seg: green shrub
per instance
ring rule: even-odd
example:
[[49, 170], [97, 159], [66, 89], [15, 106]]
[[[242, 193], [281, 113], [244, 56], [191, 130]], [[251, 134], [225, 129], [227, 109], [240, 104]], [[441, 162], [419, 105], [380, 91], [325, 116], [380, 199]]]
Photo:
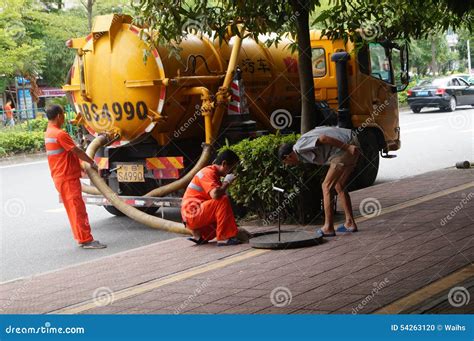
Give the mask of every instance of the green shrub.
[[[305, 207], [303, 197], [308, 198], [308, 193], [312, 193], [312, 207], [321, 208], [319, 199], [321, 178], [325, 175], [326, 168], [312, 165], [284, 166], [277, 156], [278, 147], [283, 143], [297, 141], [298, 135], [294, 134], [282, 136], [277, 134], [263, 136], [252, 140], [246, 139], [232, 146], [224, 146], [221, 150], [229, 148], [239, 155], [241, 162], [236, 171], [238, 178], [230, 189], [230, 193], [235, 202], [247, 208], [250, 213], [256, 214], [267, 223], [275, 223], [278, 210], [286, 222], [304, 221]], [[281, 198], [281, 203], [278, 207], [277, 192], [272, 190], [272, 185], [285, 189], [285, 194]]]
[[32, 132], [24, 131], [6, 131], [0, 133], [0, 156], [6, 156], [17, 153], [32, 152], [44, 150], [44, 133], [31, 131]]
[[21, 123], [21, 129], [25, 131], [29, 131], [28, 130], [32, 131], [45, 132], [48, 124], [48, 120], [44, 118], [36, 118], [25, 122]]

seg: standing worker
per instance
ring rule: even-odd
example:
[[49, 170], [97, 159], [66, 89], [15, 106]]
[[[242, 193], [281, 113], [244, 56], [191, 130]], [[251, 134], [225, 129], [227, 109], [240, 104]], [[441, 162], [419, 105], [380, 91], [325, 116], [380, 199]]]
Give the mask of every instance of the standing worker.
[[5, 125], [13, 127], [15, 124], [13, 112], [13, 110], [11, 106], [12, 103], [11, 100], [7, 100], [7, 101], [4, 107], [5, 116], [6, 118]]
[[[357, 231], [357, 226], [354, 218], [350, 196], [346, 187], [347, 182], [357, 163], [360, 152], [360, 146], [356, 135], [349, 129], [334, 127], [321, 126], [317, 127], [301, 136], [295, 144], [287, 143], [280, 146], [278, 153], [280, 160], [287, 165], [295, 165], [301, 162], [319, 165], [329, 165], [329, 169], [322, 185], [325, 220], [324, 226], [320, 230], [323, 236], [331, 237], [336, 235], [336, 231], [344, 233]], [[345, 215], [345, 222], [334, 231], [334, 216], [331, 191], [335, 189], [341, 201]]]
[[49, 165], [54, 184], [60, 194], [69, 219], [74, 237], [81, 247], [85, 249], [99, 249], [106, 248], [106, 246], [93, 238], [87, 215], [85, 204], [82, 198], [82, 193], [80, 180], [81, 172], [80, 160], [89, 163], [93, 168], [97, 169], [95, 163], [84, 151], [77, 147], [71, 137], [66, 132], [61, 129], [65, 120], [63, 107], [57, 105], [53, 105], [47, 108], [46, 112], [49, 123], [45, 135], [45, 146]]
[[[238, 164], [239, 160], [238, 156], [231, 150], [225, 150], [219, 154], [213, 164], [202, 169], [196, 174], [188, 186], [183, 197], [182, 203], [181, 214], [186, 227], [191, 230], [193, 237], [188, 239], [199, 245], [204, 244], [215, 238], [217, 239], [217, 246], [236, 245], [241, 243], [237, 238], [238, 229], [232, 209], [230, 201], [226, 193], [227, 189], [235, 179], [235, 175], [231, 173], [234, 167]], [[225, 175], [223, 182], [219, 179]]]

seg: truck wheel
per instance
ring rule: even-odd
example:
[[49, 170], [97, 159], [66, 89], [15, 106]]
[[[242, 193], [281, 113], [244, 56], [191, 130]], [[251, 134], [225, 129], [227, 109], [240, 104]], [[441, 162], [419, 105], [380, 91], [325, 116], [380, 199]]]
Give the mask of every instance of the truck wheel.
[[420, 113], [421, 111], [421, 107], [411, 107], [412, 112], [415, 113]]
[[111, 214], [117, 216], [125, 216], [125, 214], [118, 210], [115, 206], [109, 205], [105, 206], [104, 205], [105, 210], [109, 212]]
[[371, 186], [375, 181], [378, 173], [380, 156], [379, 155], [379, 148], [375, 134], [375, 133], [369, 130], [370, 131], [360, 134], [359, 138], [362, 154], [360, 155], [358, 163], [350, 179], [349, 190], [351, 191]]

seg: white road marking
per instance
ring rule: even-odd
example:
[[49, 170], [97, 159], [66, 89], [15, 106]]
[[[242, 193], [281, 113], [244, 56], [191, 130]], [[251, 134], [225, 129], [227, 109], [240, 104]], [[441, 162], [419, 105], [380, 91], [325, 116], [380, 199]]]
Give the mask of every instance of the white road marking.
[[45, 163], [47, 163], [47, 160], [41, 160], [43, 161], [39, 161], [24, 163], [15, 164], [4, 166], [0, 166], [0, 169], [12, 168], [17, 167], [33, 165]]

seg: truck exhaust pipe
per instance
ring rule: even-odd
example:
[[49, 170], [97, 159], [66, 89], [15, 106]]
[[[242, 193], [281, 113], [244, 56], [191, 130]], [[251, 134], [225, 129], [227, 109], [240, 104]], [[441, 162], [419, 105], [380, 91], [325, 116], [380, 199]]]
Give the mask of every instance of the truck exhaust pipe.
[[338, 110], [337, 117], [338, 127], [352, 129], [353, 127], [350, 114], [349, 106], [350, 102], [347, 71], [347, 61], [351, 58], [348, 52], [343, 51], [341, 52], [336, 52], [331, 56], [331, 60], [336, 63], [336, 77], [338, 89]]

